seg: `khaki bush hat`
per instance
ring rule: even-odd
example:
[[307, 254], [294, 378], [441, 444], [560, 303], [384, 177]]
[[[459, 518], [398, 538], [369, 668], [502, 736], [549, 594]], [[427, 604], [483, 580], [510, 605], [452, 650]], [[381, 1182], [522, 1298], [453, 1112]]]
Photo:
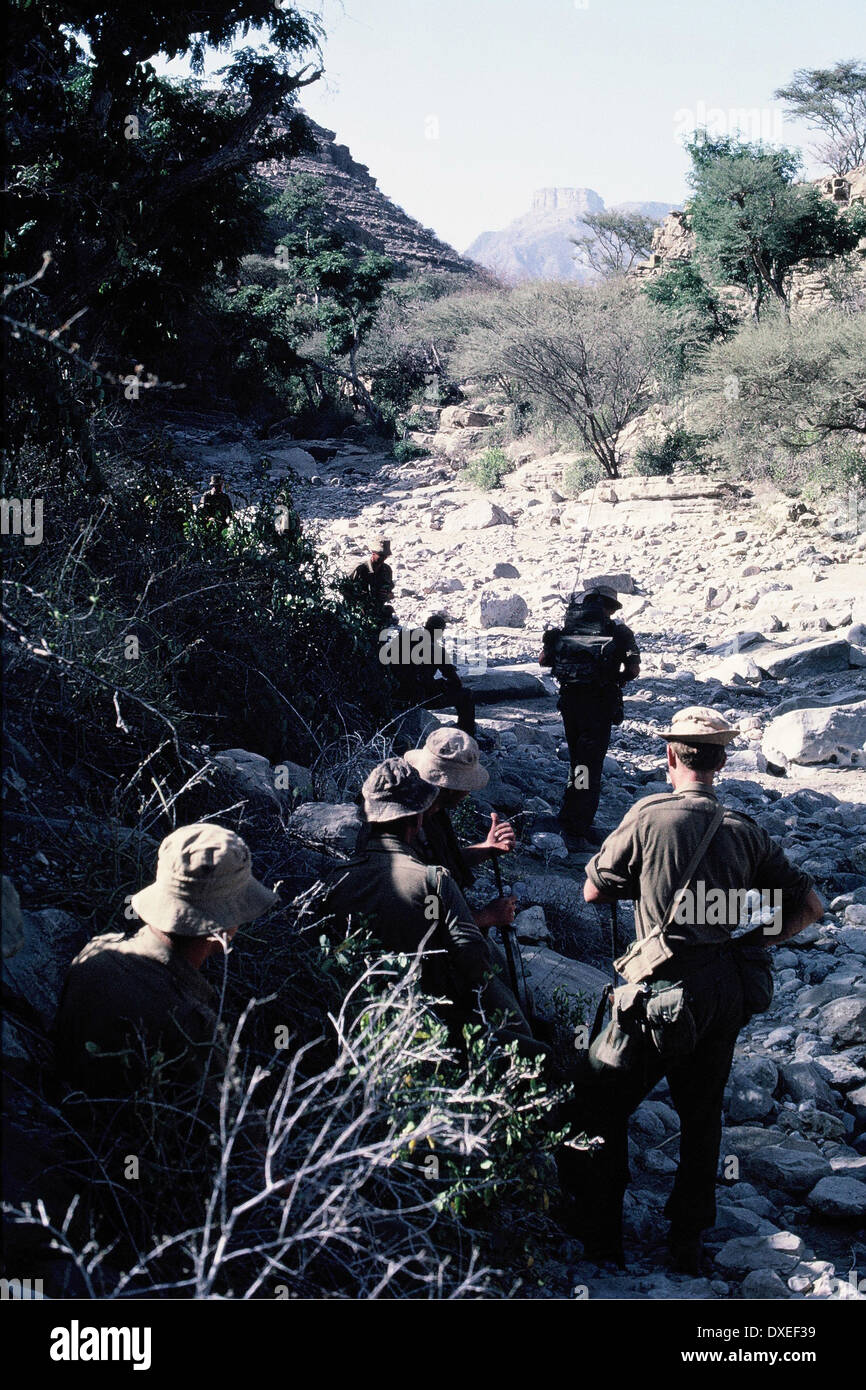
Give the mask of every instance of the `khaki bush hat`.
[[277, 904], [278, 897], [252, 876], [250, 851], [245, 841], [235, 833], [216, 824], [196, 823], [177, 829], [163, 840], [159, 848], [155, 882], [133, 896], [130, 904], [145, 923], [164, 932], [184, 936], [205, 936], [250, 922]]
[[383, 823], [418, 814], [428, 808], [436, 798], [437, 788], [424, 781], [414, 767], [402, 758], [395, 757], [386, 760], [373, 769], [364, 782], [362, 792], [365, 815], [368, 823]]
[[387, 558], [391, 553], [391, 549], [390, 542], [387, 538], [380, 535], [381, 536], [374, 536], [369, 542], [369, 551], [371, 554], [376, 553], [380, 554]]
[[692, 744], [709, 744], [726, 745], [739, 735], [740, 730], [711, 708], [695, 706], [676, 711], [672, 719], [670, 728], [660, 732], [660, 737], [668, 741], [672, 740]]
[[596, 584], [577, 597], [580, 601], [593, 593], [602, 597], [613, 605], [615, 609], [621, 609], [623, 604], [618, 600], [616, 590], [610, 586], [602, 584]]
[[466, 791], [478, 790], [488, 784], [490, 774], [480, 765], [480, 751], [476, 740], [461, 730], [454, 728], [440, 728], [431, 732], [422, 748], [407, 751], [405, 757], [424, 779], [438, 788]]
[[220, 474], [212, 474], [210, 477], [210, 485], [214, 485], [219, 482], [224, 482], [224, 475]]

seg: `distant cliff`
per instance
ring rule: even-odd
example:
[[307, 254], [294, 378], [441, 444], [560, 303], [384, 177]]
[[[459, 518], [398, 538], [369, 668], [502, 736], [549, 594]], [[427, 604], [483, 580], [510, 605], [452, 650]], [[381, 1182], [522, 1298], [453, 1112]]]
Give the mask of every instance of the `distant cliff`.
[[[593, 189], [547, 187], [533, 193], [530, 210], [501, 230], [484, 232], [466, 249], [465, 256], [507, 281], [535, 278], [550, 279], [572, 279], [584, 282], [594, 278], [592, 270], [575, 262], [573, 239], [591, 234], [584, 219], [587, 214], [605, 211], [605, 202]], [[675, 205], [658, 202], [631, 202], [618, 205], [620, 210], [638, 212], [661, 220]]]
[[401, 209], [380, 190], [368, 167], [355, 160], [347, 146], [337, 143], [334, 133], [307, 119], [315, 149], [288, 162], [262, 166], [260, 171], [277, 192], [283, 190], [291, 177], [303, 173], [324, 180], [326, 202], [334, 220], [351, 242], [388, 254], [407, 271], [447, 271], [478, 278], [479, 268]]

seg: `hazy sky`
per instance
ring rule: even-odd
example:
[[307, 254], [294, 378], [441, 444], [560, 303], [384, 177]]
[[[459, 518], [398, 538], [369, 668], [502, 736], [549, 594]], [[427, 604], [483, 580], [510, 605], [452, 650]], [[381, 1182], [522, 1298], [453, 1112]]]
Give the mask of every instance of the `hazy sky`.
[[866, 9], [862, 0], [624, 0], [322, 0], [317, 7], [325, 28], [323, 79], [305, 90], [303, 106], [368, 166], [385, 193], [461, 251], [482, 230], [500, 227], [527, 209], [533, 189], [550, 185], [592, 187], [610, 204], [640, 198], [678, 203], [686, 194], [686, 159], [679, 137], [686, 127], [709, 120], [718, 128], [801, 147], [812, 139], [808, 131], [785, 121], [771, 94], [797, 69], [863, 56]]

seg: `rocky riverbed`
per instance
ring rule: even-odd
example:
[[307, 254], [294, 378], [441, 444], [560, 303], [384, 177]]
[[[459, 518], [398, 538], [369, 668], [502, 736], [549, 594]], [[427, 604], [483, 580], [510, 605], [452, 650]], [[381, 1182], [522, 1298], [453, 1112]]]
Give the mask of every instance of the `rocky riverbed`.
[[[824, 920], [775, 953], [776, 1000], [742, 1032], [727, 1094], [718, 1224], [708, 1245], [707, 1276], [697, 1279], [663, 1273], [661, 1212], [677, 1157], [678, 1123], [664, 1082], [638, 1110], [632, 1124], [633, 1183], [627, 1202], [628, 1270], [619, 1274], [587, 1265], [567, 1240], [536, 1275], [540, 1295], [670, 1298], [863, 1298], [866, 1286], [866, 1080], [866, 532], [844, 498], [821, 510], [696, 474], [608, 483], [568, 502], [560, 489], [567, 456], [527, 457], [492, 495], [466, 486], [444, 453], [408, 465], [345, 440], [245, 444], [188, 423], [175, 434], [197, 484], [215, 467], [224, 470], [238, 501], [254, 503], [261, 476], [287, 480], [305, 526], [339, 571], [364, 555], [367, 537], [382, 531], [392, 538], [397, 614], [402, 623], [421, 621], [433, 610], [447, 611], [468, 683], [477, 687], [480, 736], [492, 778], [481, 802], [516, 817], [521, 842], [507, 872], [521, 909], [518, 924], [531, 983], [541, 1008], [551, 1008], [557, 985], [585, 1010], [596, 1001], [610, 962], [607, 914], [582, 902], [583, 863], [543, 823], [561, 797], [567, 765], [553, 682], [536, 664], [542, 629], [559, 621], [569, 592], [601, 574], [616, 586], [643, 653], [642, 677], [627, 689], [625, 722], [613, 735], [597, 823], [613, 826], [635, 799], [665, 790], [663, 744], [656, 735], [676, 707], [713, 704], [743, 730], [718, 785], [724, 802], [754, 817], [815, 880], [828, 908]], [[351, 846], [356, 820], [350, 805], [303, 805], [291, 822], [300, 841], [334, 852]], [[477, 885], [479, 901], [495, 891], [483, 875]], [[624, 907], [619, 929], [631, 926]]]

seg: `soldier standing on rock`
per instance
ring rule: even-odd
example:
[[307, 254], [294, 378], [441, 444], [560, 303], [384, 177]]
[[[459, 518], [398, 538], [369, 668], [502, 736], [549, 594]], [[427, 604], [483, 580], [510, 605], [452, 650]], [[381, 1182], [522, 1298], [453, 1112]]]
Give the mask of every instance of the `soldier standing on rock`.
[[[766, 1010], [772, 998], [772, 971], [764, 947], [787, 941], [823, 915], [823, 906], [808, 875], [790, 864], [779, 845], [749, 817], [721, 806], [712, 781], [726, 761], [726, 746], [739, 731], [710, 708], [693, 707], [679, 711], [666, 732], [668, 773], [674, 793], [645, 797], [635, 804], [587, 865], [584, 898], [592, 904], [634, 899], [637, 940], [615, 965], [627, 982], [615, 995], [616, 1016], [589, 1048], [583, 1085], [578, 1084], [575, 1125], [605, 1141], [598, 1155], [567, 1155], [574, 1168], [565, 1181], [574, 1198], [574, 1228], [590, 1257], [622, 1263], [622, 1205], [628, 1180], [628, 1118], [664, 1075], [681, 1123], [679, 1167], [665, 1214], [670, 1218], [669, 1247], [674, 1269], [698, 1275], [703, 1231], [716, 1223], [715, 1187], [721, 1138], [723, 1096], [739, 1031], [754, 1013]], [[773, 914], [743, 936], [733, 940], [749, 889], [774, 902]], [[723, 911], [703, 909], [715, 890], [715, 903], [732, 905]]]
[[381, 535], [371, 540], [369, 558], [356, 566], [350, 573], [350, 580], [359, 591], [370, 596], [379, 608], [390, 611], [388, 608], [394, 595], [393, 571], [386, 562], [391, 553], [390, 541]]
[[545, 631], [539, 665], [550, 667], [560, 686], [559, 704], [569, 751], [570, 773], [558, 818], [565, 834], [598, 845], [603, 835], [592, 827], [600, 798], [603, 761], [609, 746], [612, 725], [623, 723], [623, 686], [640, 674], [640, 655], [635, 636], [626, 625], [613, 620], [612, 614], [622, 607], [613, 588], [600, 584], [580, 596], [571, 595], [562, 628]]
[[199, 513], [203, 520], [210, 522], [215, 522], [222, 528], [227, 526], [232, 517], [233, 510], [230, 496], [224, 491], [224, 476], [220, 474], [213, 474], [210, 478], [209, 487], [201, 496], [199, 508]]

